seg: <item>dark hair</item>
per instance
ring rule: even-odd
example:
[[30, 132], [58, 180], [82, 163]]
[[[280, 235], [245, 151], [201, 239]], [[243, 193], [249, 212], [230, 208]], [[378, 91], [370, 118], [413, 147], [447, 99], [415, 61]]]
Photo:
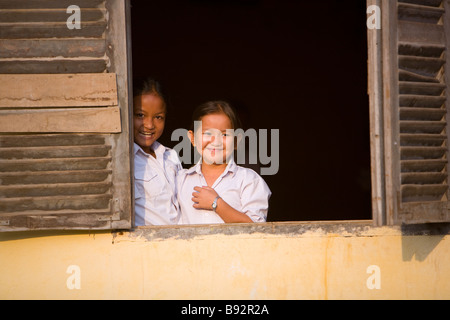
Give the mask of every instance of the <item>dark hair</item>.
[[163, 89], [160, 83], [154, 79], [150, 77], [141, 77], [133, 79], [133, 97], [140, 96], [146, 94], [152, 94], [160, 97], [163, 101], [165, 105], [167, 112], [168, 106], [168, 101], [166, 93]]
[[232, 106], [228, 102], [219, 100], [217, 101], [209, 101], [202, 104], [195, 109], [193, 115], [191, 125], [191, 131], [194, 127], [194, 121], [200, 121], [205, 116], [211, 114], [218, 114], [222, 113], [226, 115], [230, 119], [233, 129], [241, 128], [241, 124], [236, 112]]

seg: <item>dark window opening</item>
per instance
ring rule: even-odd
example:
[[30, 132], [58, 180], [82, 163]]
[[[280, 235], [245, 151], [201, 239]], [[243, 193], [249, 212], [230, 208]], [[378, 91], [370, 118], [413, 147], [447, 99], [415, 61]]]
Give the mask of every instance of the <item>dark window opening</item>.
[[268, 221], [348, 220], [353, 219], [371, 219], [369, 107], [367, 92], [367, 71], [366, 2], [361, 0], [343, 1], [333, 0], [311, 1], [246, 0], [220, 1], [195, 0], [185, 1], [163, 0], [135, 1], [131, 2], [133, 76], [152, 76], [160, 81], [168, 91], [171, 107], [165, 130], [160, 142], [169, 147], [176, 145], [178, 141], [171, 141], [171, 132], [178, 128], [188, 128], [193, 109], [204, 101], [221, 99], [228, 100], [241, 113], [244, 129], [280, 129], [279, 168], [277, 175], [263, 176], [272, 191]]

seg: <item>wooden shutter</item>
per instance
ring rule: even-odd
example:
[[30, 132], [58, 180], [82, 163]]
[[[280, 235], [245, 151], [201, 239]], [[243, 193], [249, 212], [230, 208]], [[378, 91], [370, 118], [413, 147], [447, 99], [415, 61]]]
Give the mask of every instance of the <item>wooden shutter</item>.
[[449, 156], [449, 99], [450, 69], [446, 59], [448, 55], [448, 49], [450, 10], [450, 0], [390, 0], [383, 2], [382, 11], [384, 20], [382, 26], [383, 44], [383, 75], [385, 155], [386, 201], [387, 222], [392, 224], [405, 223], [421, 223], [450, 221], [448, 160]]
[[[82, 0], [78, 1], [54, 0], [0, 0], [0, 231], [36, 230], [41, 229], [106, 229], [131, 227], [132, 204], [131, 199], [128, 77], [129, 67], [126, 18], [128, 3], [122, 0]], [[71, 14], [66, 12], [67, 7], [74, 4], [81, 8], [81, 29], [69, 29], [66, 22]]]

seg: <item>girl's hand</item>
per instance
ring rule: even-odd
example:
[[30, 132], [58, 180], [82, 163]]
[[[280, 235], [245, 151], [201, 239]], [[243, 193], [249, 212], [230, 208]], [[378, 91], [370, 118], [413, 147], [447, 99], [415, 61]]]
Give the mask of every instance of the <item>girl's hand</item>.
[[203, 187], [194, 187], [195, 192], [192, 193], [193, 196], [192, 200], [194, 203], [193, 207], [197, 209], [201, 209], [212, 210], [212, 205], [215, 199], [218, 195], [216, 191], [212, 188], [207, 186]]
[[[200, 187], [196, 186], [198, 187], [194, 187], [195, 192], [191, 193], [193, 194], [192, 201], [194, 202], [193, 207], [197, 209], [201, 209], [212, 210], [212, 205], [215, 199], [218, 195], [216, 191], [213, 188], [205, 186], [206, 187]], [[245, 214], [236, 210], [227, 204], [224, 200], [220, 198], [217, 206], [216, 212], [222, 219], [226, 223], [235, 223], [239, 222], [246, 223], [251, 223], [253, 222], [251, 218]]]

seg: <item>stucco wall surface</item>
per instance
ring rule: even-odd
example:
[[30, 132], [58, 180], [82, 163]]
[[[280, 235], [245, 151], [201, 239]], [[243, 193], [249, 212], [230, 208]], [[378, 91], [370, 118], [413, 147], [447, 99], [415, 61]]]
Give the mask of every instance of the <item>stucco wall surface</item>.
[[15, 232], [0, 234], [0, 299], [450, 299], [450, 242], [446, 227], [442, 231], [405, 230], [399, 227], [373, 227], [367, 222], [343, 223], [276, 223], [263, 225], [168, 227], [141, 228], [131, 231], [100, 232], [78, 231]]

